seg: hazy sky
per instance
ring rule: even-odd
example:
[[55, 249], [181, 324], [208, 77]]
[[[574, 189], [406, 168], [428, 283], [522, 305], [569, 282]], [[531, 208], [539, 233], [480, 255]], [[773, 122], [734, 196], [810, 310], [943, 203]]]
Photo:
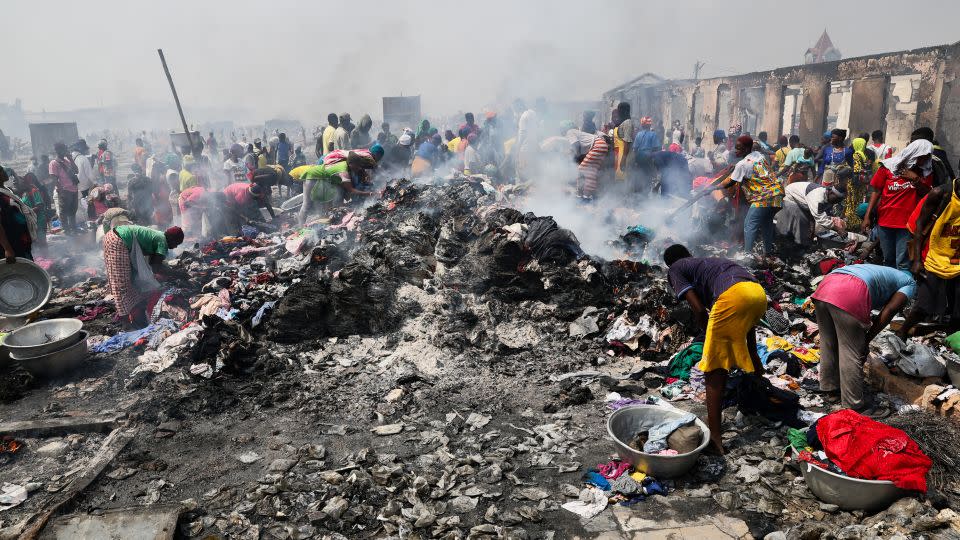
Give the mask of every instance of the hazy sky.
[[151, 2], [101, 0], [91, 3], [37, 0], [4, 2], [6, 53], [0, 63], [5, 78], [0, 88], [0, 103], [20, 97], [29, 111], [146, 103], [173, 104], [155, 49], [163, 47], [185, 108], [237, 106], [252, 112], [258, 121], [275, 116], [295, 117], [309, 124], [322, 122], [328, 112], [350, 110], [356, 118], [367, 110], [379, 117], [381, 95], [422, 95], [425, 113], [479, 110], [490, 104], [543, 95], [550, 99], [597, 99], [603, 91], [648, 70], [666, 77], [690, 77], [697, 58], [707, 63], [702, 76], [733, 74], [802, 63], [804, 50], [813, 44], [825, 27], [845, 57], [948, 43], [957, 38], [955, 26], [960, 3], [950, 0], [924, 4], [923, 14], [905, 15], [903, 1], [775, 3], [755, 1], [676, 0], [668, 2], [643, 1], [493, 0], [458, 2], [365, 0], [360, 2], [207, 0]]

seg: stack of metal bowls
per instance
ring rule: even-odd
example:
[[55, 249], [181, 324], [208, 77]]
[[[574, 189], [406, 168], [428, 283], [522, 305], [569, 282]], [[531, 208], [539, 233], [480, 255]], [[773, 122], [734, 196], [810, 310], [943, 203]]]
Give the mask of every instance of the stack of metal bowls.
[[57, 377], [82, 365], [88, 354], [87, 332], [82, 330], [83, 323], [77, 319], [66, 318], [47, 320], [29, 324], [8, 334], [4, 340], [4, 345], [9, 349], [11, 358], [34, 375], [40, 377]]

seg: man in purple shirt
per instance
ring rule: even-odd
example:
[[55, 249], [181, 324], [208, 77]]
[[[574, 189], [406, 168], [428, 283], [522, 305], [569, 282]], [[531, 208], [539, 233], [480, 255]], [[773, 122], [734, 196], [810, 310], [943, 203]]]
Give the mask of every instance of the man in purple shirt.
[[722, 406], [729, 371], [737, 368], [748, 373], [762, 373], [763, 369], [756, 346], [755, 327], [765, 313], [767, 306], [766, 293], [749, 271], [732, 261], [721, 258], [693, 258], [685, 246], [675, 244], [665, 249], [664, 260], [669, 268], [668, 279], [678, 298], [686, 300], [691, 308], [697, 325], [706, 331], [702, 358], [697, 367], [705, 374], [707, 409], [712, 451], [722, 454]]

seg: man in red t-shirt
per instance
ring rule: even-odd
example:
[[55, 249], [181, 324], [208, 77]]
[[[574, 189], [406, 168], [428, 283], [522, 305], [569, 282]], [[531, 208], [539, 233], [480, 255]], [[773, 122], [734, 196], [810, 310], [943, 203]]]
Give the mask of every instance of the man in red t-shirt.
[[921, 198], [929, 192], [933, 184], [932, 155], [933, 147], [929, 141], [916, 140], [894, 157], [884, 160], [871, 181], [872, 195], [863, 222], [863, 231], [867, 233], [876, 226], [885, 265], [909, 271], [910, 263], [907, 245], [910, 235], [907, 226], [909, 216], [917, 206]]

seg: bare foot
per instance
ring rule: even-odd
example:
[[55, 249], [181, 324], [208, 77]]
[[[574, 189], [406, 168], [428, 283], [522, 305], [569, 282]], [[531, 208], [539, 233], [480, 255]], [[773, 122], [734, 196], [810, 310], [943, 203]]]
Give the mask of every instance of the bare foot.
[[718, 437], [711, 437], [711, 441], [704, 450], [704, 452], [710, 455], [719, 455], [721, 456], [725, 454], [722, 444], [722, 440]]

